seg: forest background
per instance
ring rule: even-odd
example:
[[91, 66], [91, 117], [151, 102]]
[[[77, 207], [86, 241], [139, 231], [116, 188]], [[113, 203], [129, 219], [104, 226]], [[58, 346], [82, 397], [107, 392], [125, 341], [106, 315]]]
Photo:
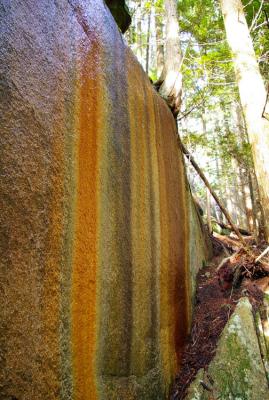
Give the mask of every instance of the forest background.
[[[181, 139], [205, 173], [212, 187], [224, 204], [236, 225], [253, 232], [256, 236], [263, 237], [265, 224], [264, 209], [261, 204], [251, 148], [245, 115], [239, 93], [233, 56], [224, 26], [223, 9], [225, 1], [203, 0], [128, 0], [127, 4], [132, 18], [131, 26], [124, 36], [156, 88], [161, 91], [166, 62], [172, 64], [182, 82], [182, 90], [178, 107], [175, 114]], [[261, 75], [266, 86], [269, 80], [269, 2], [265, 0], [246, 0], [242, 2], [236, 0], [245, 16]], [[219, 208], [190, 164], [187, 162], [189, 180], [193, 193], [211, 221], [213, 228], [218, 229], [214, 221], [225, 222]], [[177, 25], [174, 29], [175, 38], [173, 59], [168, 53], [169, 22], [173, 24], [173, 16], [177, 21]]]

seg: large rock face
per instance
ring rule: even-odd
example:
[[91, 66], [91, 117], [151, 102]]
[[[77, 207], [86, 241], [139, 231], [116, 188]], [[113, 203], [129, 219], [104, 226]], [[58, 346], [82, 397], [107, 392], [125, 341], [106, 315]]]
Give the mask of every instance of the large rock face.
[[190, 268], [196, 271], [205, 255], [200, 228], [192, 206], [182, 159], [177, 147], [175, 123], [169, 109], [154, 90], [137, 61], [126, 47], [112, 16], [102, 0], [41, 0], [2, 0], [0, 5], [1, 23], [0, 67], [1, 79], [1, 111], [0, 237], [1, 251], [0, 399], [26, 400], [166, 399], [172, 378], [180, 363], [181, 349], [191, 320], [191, 299]]

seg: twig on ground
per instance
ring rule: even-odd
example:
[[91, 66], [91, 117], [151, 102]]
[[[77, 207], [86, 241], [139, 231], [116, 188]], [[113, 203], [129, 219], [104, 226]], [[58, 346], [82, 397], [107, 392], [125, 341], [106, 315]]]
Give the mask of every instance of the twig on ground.
[[255, 259], [255, 263], [259, 262], [269, 251], [269, 245], [260, 255], [260, 256]]

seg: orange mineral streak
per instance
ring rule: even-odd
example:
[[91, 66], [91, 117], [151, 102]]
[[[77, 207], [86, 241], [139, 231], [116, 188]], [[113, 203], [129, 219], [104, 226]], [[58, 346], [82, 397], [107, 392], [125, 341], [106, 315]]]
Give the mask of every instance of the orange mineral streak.
[[[173, 316], [171, 311], [170, 278], [171, 272], [169, 266], [170, 262], [169, 235], [169, 224], [168, 220], [169, 214], [168, 210], [169, 194], [166, 187], [165, 166], [166, 164], [164, 154], [162, 150], [163, 142], [162, 121], [164, 120], [167, 124], [167, 118], [162, 111], [162, 109], [158, 104], [156, 112], [156, 116], [157, 120], [156, 124], [158, 127], [156, 140], [158, 151], [159, 183], [160, 211], [160, 232], [161, 254], [160, 283], [160, 326], [161, 356], [163, 369], [166, 382], [170, 382], [176, 369], [176, 362], [173, 338], [173, 329], [174, 325]], [[166, 153], [170, 154], [169, 149]]]
[[80, 94], [79, 129], [77, 201], [75, 239], [75, 251], [73, 271], [72, 314], [73, 360], [75, 400], [92, 400], [96, 399], [95, 371], [94, 366], [95, 361], [96, 329], [96, 281], [97, 259], [97, 239], [96, 235], [97, 225], [97, 168], [98, 158], [97, 154], [98, 144], [98, 118], [101, 113], [98, 101], [100, 81], [97, 70], [98, 62], [97, 58], [100, 51], [96, 43], [92, 43], [92, 48], [85, 61], [82, 70]]
[[[145, 107], [145, 92], [149, 89], [144, 85], [142, 71], [138, 68], [129, 74], [129, 97], [131, 140], [131, 153], [132, 169], [131, 186], [132, 200], [131, 204], [132, 220], [132, 241], [133, 285], [132, 289], [133, 301], [133, 330], [131, 354], [131, 372], [140, 376], [147, 373], [151, 368], [152, 360], [152, 354], [148, 351], [150, 340], [152, 348], [155, 344], [153, 341], [154, 337], [152, 330], [153, 318], [152, 306], [156, 301], [152, 287], [154, 280], [154, 275], [152, 272], [152, 239], [154, 236], [153, 226], [154, 221], [151, 214], [151, 207], [153, 207], [153, 199], [150, 192], [152, 178], [150, 164], [150, 153], [151, 149], [147, 141], [150, 134], [149, 116]], [[132, 65], [132, 58], [129, 65]]]

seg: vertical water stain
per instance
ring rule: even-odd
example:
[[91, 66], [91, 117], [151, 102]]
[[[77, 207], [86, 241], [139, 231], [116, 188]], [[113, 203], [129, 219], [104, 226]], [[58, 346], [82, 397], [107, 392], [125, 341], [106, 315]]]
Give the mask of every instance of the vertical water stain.
[[89, 51], [86, 46], [82, 48], [84, 55], [80, 79], [80, 107], [78, 121], [79, 125], [78, 162], [77, 191], [74, 249], [72, 300], [73, 351], [74, 389], [76, 400], [96, 399], [95, 355], [96, 329], [96, 286], [97, 252], [97, 228], [98, 220], [97, 209], [98, 195], [97, 190], [98, 168], [98, 144], [101, 134], [99, 125], [102, 108], [100, 101], [101, 85], [101, 80], [99, 68], [101, 53], [100, 43], [92, 37]]
[[99, 233], [100, 241], [98, 247], [100, 275], [98, 279], [100, 288], [98, 292], [100, 313], [98, 343], [98, 373], [100, 377], [100, 385], [108, 376], [128, 376], [130, 367], [130, 347], [132, 328], [132, 257], [130, 223], [130, 133], [126, 95], [127, 88], [125, 62], [125, 48], [122, 43], [117, 40], [117, 32], [111, 32], [111, 49], [106, 50], [106, 62], [104, 67], [105, 85], [105, 90], [103, 94], [103, 110], [105, 117], [105, 127], [102, 145], [102, 159], [100, 163], [100, 181], [102, 185], [102, 190], [100, 194], [100, 226]]
[[146, 89], [143, 79], [143, 72], [141, 68], [132, 69], [132, 58], [130, 57], [128, 61], [130, 62], [129, 68], [128, 81], [129, 112], [131, 124], [131, 217], [132, 251], [133, 273], [132, 279], [133, 293], [133, 301], [132, 314], [133, 320], [132, 337], [131, 360], [131, 372], [137, 376], [142, 376], [148, 373], [152, 369], [155, 364], [153, 353], [155, 345], [152, 333], [152, 324], [155, 317], [152, 313], [152, 305], [155, 301], [155, 293], [151, 291], [152, 283], [156, 274], [151, 275], [153, 266], [152, 247], [152, 240], [154, 240], [154, 232], [152, 232], [151, 207], [154, 207], [151, 189], [151, 149], [149, 146], [149, 140], [151, 134], [150, 115], [147, 110], [145, 93]]
[[148, 187], [148, 197], [147, 201], [148, 213], [148, 227], [149, 249], [149, 263], [148, 267], [149, 279], [149, 292], [150, 320], [149, 335], [151, 339], [151, 346], [149, 356], [148, 368], [153, 369], [159, 361], [159, 344], [158, 340], [159, 328], [158, 301], [157, 288], [157, 282], [160, 265], [159, 253], [158, 248], [160, 244], [159, 241], [159, 214], [158, 210], [159, 206], [159, 202], [158, 193], [159, 189], [157, 184], [158, 172], [155, 137], [156, 133], [154, 101], [155, 94], [152, 90], [151, 86], [147, 80], [143, 79], [143, 75], [142, 73], [140, 79], [143, 84], [143, 90], [144, 96], [143, 103], [145, 106], [143, 112], [145, 116], [144, 132], [143, 132], [145, 140], [145, 156], [148, 179], [146, 183]]

